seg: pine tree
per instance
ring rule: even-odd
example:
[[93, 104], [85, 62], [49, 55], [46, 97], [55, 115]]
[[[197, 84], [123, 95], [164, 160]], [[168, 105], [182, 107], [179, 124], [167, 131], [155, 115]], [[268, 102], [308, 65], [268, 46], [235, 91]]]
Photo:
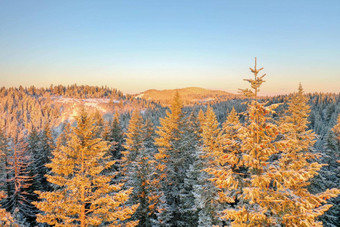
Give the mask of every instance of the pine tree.
[[177, 92], [174, 99], [174, 100], [165, 118], [160, 119], [161, 124], [157, 132], [158, 136], [155, 140], [155, 143], [158, 147], [158, 152], [155, 156], [157, 163], [156, 167], [160, 178], [160, 198], [157, 215], [158, 217], [158, 226], [197, 226], [197, 216], [193, 210], [194, 201], [194, 197], [192, 193], [193, 185], [186, 184], [188, 171], [194, 160], [195, 144], [192, 143], [194, 135], [192, 133], [188, 128], [187, 119], [182, 111], [183, 105]]
[[[87, 226], [110, 225], [119, 226], [120, 222], [129, 218], [134, 212], [138, 205], [128, 206], [123, 205], [128, 200], [131, 190], [121, 191], [123, 184], [110, 184], [115, 175], [104, 175], [103, 172], [112, 166], [115, 161], [110, 161], [110, 157], [107, 152], [108, 148], [107, 143], [96, 137], [95, 133], [97, 129], [92, 117], [87, 114], [83, 108], [81, 115], [76, 117], [77, 125], [71, 129], [71, 135], [66, 136], [66, 145], [59, 144], [56, 149], [52, 152], [53, 156], [51, 163], [47, 164], [47, 168], [51, 168], [52, 175], [47, 175], [47, 180], [51, 183], [57, 186], [55, 191], [49, 192], [37, 192], [41, 201], [33, 203], [44, 213], [36, 215], [38, 222], [61, 226]], [[134, 226], [138, 223], [129, 222], [125, 226]]]
[[144, 125], [144, 121], [138, 110], [135, 110], [132, 115], [126, 134], [126, 142], [124, 146], [126, 150], [122, 152], [123, 156], [122, 158], [121, 171], [125, 183], [124, 187], [127, 188], [133, 187], [133, 191], [128, 202], [131, 204], [140, 204], [132, 218], [139, 221], [139, 226], [151, 226], [152, 219], [154, 219], [155, 209], [155, 204], [157, 201], [157, 197], [154, 192], [156, 185], [153, 177], [154, 165], [153, 156], [154, 152], [151, 148], [153, 133], [153, 129], [150, 123]]
[[272, 186], [275, 190], [271, 197], [276, 200], [270, 203], [277, 222], [287, 226], [322, 226], [322, 223], [315, 219], [329, 209], [331, 205], [324, 205], [329, 197], [335, 197], [340, 191], [335, 189], [328, 190], [317, 194], [311, 194], [307, 187], [310, 183], [311, 178], [317, 175], [322, 165], [312, 160], [317, 157], [310, 150], [315, 141], [315, 135], [311, 130], [307, 130], [309, 123], [307, 119], [311, 108], [307, 104], [308, 99], [304, 96], [302, 87], [300, 83], [298, 92], [293, 96], [288, 104], [288, 108], [280, 126], [281, 127], [284, 144], [281, 150], [280, 158], [273, 163], [272, 173], [273, 177]]

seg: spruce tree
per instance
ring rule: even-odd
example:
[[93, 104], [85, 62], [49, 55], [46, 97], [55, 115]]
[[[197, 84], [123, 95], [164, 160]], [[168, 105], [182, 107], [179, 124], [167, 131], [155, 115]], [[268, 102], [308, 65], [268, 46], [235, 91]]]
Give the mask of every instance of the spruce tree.
[[193, 185], [186, 183], [188, 171], [194, 160], [194, 154], [196, 147], [192, 139], [194, 136], [188, 127], [187, 120], [182, 109], [183, 105], [177, 92], [169, 111], [167, 111], [165, 118], [160, 119], [161, 124], [157, 132], [158, 136], [155, 140], [155, 143], [158, 147], [158, 152], [155, 156], [157, 164], [156, 168], [159, 174], [160, 180], [160, 193], [159, 191], [160, 200], [158, 205], [157, 222], [158, 220], [157, 226], [197, 226], [197, 216], [193, 209], [194, 201], [194, 197], [192, 193]]
[[214, 186], [211, 180], [212, 176], [208, 173], [210, 168], [216, 167], [217, 161], [216, 154], [222, 152], [221, 135], [221, 131], [213, 109], [209, 106], [206, 112], [204, 117], [204, 121], [201, 120], [201, 130], [202, 146], [198, 155], [197, 160], [195, 164], [195, 168], [198, 175], [194, 187], [194, 191], [196, 199], [196, 204], [198, 211], [198, 226], [210, 226], [217, 225], [221, 224], [219, 218], [218, 213], [221, 208], [219, 204], [218, 197], [218, 189], [214, 187]]
[[[129, 218], [135, 211], [138, 205], [128, 206], [123, 205], [128, 200], [131, 190], [125, 191], [121, 190], [123, 184], [110, 184], [115, 176], [102, 173], [114, 164], [110, 159], [107, 143], [96, 137], [97, 127], [92, 117], [87, 114], [84, 109], [76, 118], [77, 126], [72, 127], [71, 134], [67, 136], [65, 145], [59, 144], [56, 149], [52, 152], [53, 156], [51, 163], [47, 164], [47, 168], [51, 168], [51, 174], [47, 174], [47, 181], [57, 186], [55, 190], [51, 192], [37, 192], [41, 201], [34, 203], [43, 213], [37, 215], [37, 221], [51, 225], [64, 226], [82, 226], [117, 225]], [[130, 222], [125, 226], [134, 226], [138, 223]]]
[[[318, 175], [313, 178], [309, 187], [309, 191], [315, 194], [322, 192], [330, 188], [340, 188], [340, 175], [336, 173], [340, 173], [340, 122], [340, 115], [338, 115], [338, 120], [332, 129], [330, 129], [326, 136], [322, 151], [321, 156], [318, 160], [323, 166], [320, 171], [319, 175]], [[323, 222], [324, 226], [337, 226], [340, 221], [340, 194], [336, 198], [329, 199], [329, 203], [334, 205], [319, 218]]]
[[[28, 167], [29, 172], [31, 177], [32, 177], [32, 184], [29, 189], [28, 193], [31, 194], [32, 200], [32, 201], [36, 201], [38, 199], [38, 195], [33, 192], [36, 190], [43, 190], [46, 186], [46, 179], [44, 182], [43, 178], [44, 176], [40, 174], [42, 169], [46, 166], [43, 165], [45, 164], [42, 160], [42, 149], [41, 142], [38, 131], [37, 131], [35, 127], [32, 127], [32, 129], [28, 136], [27, 141], [27, 148], [26, 152], [31, 155], [30, 161], [30, 165]], [[16, 212], [14, 216], [14, 218], [20, 217], [20, 213]], [[36, 207], [33, 207], [35, 211], [35, 213], [39, 213]], [[35, 222], [31, 224], [36, 224]]]
[[[327, 165], [323, 167], [320, 174], [327, 182], [325, 186], [330, 188], [335, 187], [340, 188], [340, 129], [340, 113], [337, 118], [337, 122], [331, 130], [330, 130], [325, 147], [325, 155], [326, 155], [325, 159]], [[330, 202], [333, 205], [321, 218], [324, 224], [331, 226], [337, 226], [340, 222], [340, 195], [330, 200]]]
[[241, 150], [241, 144], [242, 144], [240, 136], [243, 130], [243, 125], [240, 123], [238, 115], [234, 108], [233, 108], [227, 117], [226, 121], [223, 123], [221, 139], [220, 140], [221, 145], [221, 149], [217, 150], [214, 154], [216, 161], [215, 165], [213, 165], [205, 170], [213, 175], [211, 179], [215, 185], [218, 189], [219, 201], [228, 205], [224, 205], [234, 207], [238, 204], [244, 183], [244, 179], [247, 173], [247, 168], [241, 163], [242, 159], [243, 152]]
[[[278, 136], [278, 129], [277, 125], [273, 123], [272, 116], [277, 105], [269, 105], [259, 102], [258, 98], [259, 88], [264, 81], [263, 78], [265, 75], [260, 76], [259, 73], [263, 68], [258, 69], [255, 58], [255, 67], [250, 69], [254, 75], [254, 79], [244, 79], [251, 84], [251, 89], [245, 89], [241, 90], [245, 96], [251, 100], [247, 104], [246, 118], [244, 126], [239, 129], [239, 133], [236, 138], [233, 135], [227, 136], [226, 153], [219, 158], [220, 165], [230, 165], [230, 168], [223, 168], [212, 173], [217, 176], [216, 181], [217, 186], [225, 191], [226, 195], [220, 194], [230, 207], [226, 209], [221, 213], [221, 218], [229, 222], [233, 226], [264, 226], [278, 224], [271, 218], [271, 208], [267, 205], [272, 191], [270, 187], [271, 183], [269, 172], [270, 157], [278, 152], [279, 145], [276, 141]], [[231, 123], [238, 123], [230, 117], [227, 124], [232, 127]], [[234, 146], [237, 144], [241, 146]]]
[[[114, 116], [113, 121], [109, 121], [107, 125], [104, 127], [103, 134], [102, 136], [105, 141], [109, 142], [109, 150], [115, 160], [120, 160], [122, 156], [121, 152], [124, 150], [123, 144], [124, 142], [124, 135], [123, 130], [120, 124], [119, 118], [119, 114], [117, 111]], [[119, 165], [115, 164], [115, 169], [117, 169]]]
[[126, 142], [124, 146], [126, 150], [122, 152], [123, 156], [122, 159], [121, 170], [122, 178], [125, 183], [124, 187], [127, 188], [133, 187], [133, 191], [127, 204], [140, 204], [132, 218], [134, 220], [139, 220], [139, 226], [151, 226], [152, 219], [154, 219], [155, 209], [155, 204], [157, 200], [157, 197], [154, 192], [156, 185], [153, 177], [154, 165], [153, 157], [154, 151], [150, 148], [153, 138], [153, 129], [150, 123], [144, 125], [144, 121], [138, 110], [135, 110], [132, 114], [126, 134]]
[[97, 126], [97, 130], [96, 135], [98, 138], [102, 136], [105, 130], [105, 125], [104, 120], [102, 116], [98, 110], [98, 108], [95, 112], [94, 116], [93, 116], [95, 120]]
[[329, 197], [335, 197], [340, 190], [334, 189], [329, 190], [315, 194], [310, 193], [307, 187], [310, 183], [310, 179], [317, 175], [322, 166], [320, 163], [315, 162], [316, 154], [312, 153], [311, 149], [315, 141], [315, 135], [311, 130], [307, 130], [309, 123], [307, 119], [311, 110], [307, 103], [308, 99], [304, 96], [302, 87], [300, 83], [298, 92], [294, 94], [288, 104], [288, 108], [280, 126], [284, 145], [281, 149], [280, 158], [274, 162], [271, 171], [273, 178], [271, 187], [276, 190], [272, 194], [273, 201], [269, 204], [273, 209], [273, 215], [278, 223], [288, 226], [322, 226], [322, 223], [317, 220], [317, 217], [321, 215], [330, 208], [331, 204], [324, 205]]
[[35, 218], [36, 210], [31, 201], [35, 198], [35, 196], [31, 187], [33, 182], [33, 178], [31, 173], [29, 167], [31, 163], [31, 157], [27, 150], [27, 143], [24, 138], [23, 131], [16, 133], [15, 137], [11, 140], [12, 145], [8, 151], [6, 158], [6, 197], [3, 201], [3, 206], [12, 214], [17, 213], [16, 217], [22, 217], [29, 222], [34, 222]]

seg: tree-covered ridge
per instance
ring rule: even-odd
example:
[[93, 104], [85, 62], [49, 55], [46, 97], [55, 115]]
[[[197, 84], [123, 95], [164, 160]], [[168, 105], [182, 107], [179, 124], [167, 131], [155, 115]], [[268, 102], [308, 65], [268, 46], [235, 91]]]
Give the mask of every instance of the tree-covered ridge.
[[116, 89], [109, 88], [105, 86], [100, 86], [102, 87], [97, 86], [79, 85], [74, 84], [74, 85], [65, 86], [63, 85], [52, 85], [47, 88], [38, 88], [34, 86], [26, 87], [21, 86], [18, 88], [12, 87], [8, 88], [2, 87], [0, 90], [0, 96], [2, 97], [6, 96], [10, 93], [17, 91], [22, 94], [34, 96], [44, 96], [48, 95], [53, 96], [61, 96], [77, 98], [103, 98], [107, 97], [118, 98], [123, 98], [125, 97], [122, 92]]
[[172, 97], [178, 92], [182, 100], [184, 105], [193, 106], [193, 105], [202, 103], [205, 104], [211, 104], [234, 99], [241, 99], [244, 97], [239, 94], [235, 94], [223, 91], [217, 90], [213, 90], [196, 87], [188, 87], [188, 88], [160, 90], [153, 89], [145, 91], [135, 96], [146, 100], [150, 100], [158, 103], [162, 105], [167, 106], [171, 105], [172, 101]]
[[101, 114], [112, 115], [116, 112], [124, 113], [128, 113], [135, 109], [143, 110], [152, 109], [158, 109], [157, 105], [148, 101], [135, 98], [129, 95], [125, 95], [116, 89], [111, 89], [106, 87], [86, 86], [76, 86], [78, 85], [64, 86], [60, 85], [56, 86], [51, 86], [48, 88], [36, 88], [33, 86], [26, 88], [20, 86], [19, 88], [8, 88], [2, 87], [0, 90], [0, 124], [10, 136], [14, 136], [14, 132], [18, 130], [32, 130], [33, 128], [40, 130], [44, 128], [47, 123], [53, 129], [70, 120], [74, 121], [74, 117], [78, 114], [83, 106], [90, 112], [100, 111]]

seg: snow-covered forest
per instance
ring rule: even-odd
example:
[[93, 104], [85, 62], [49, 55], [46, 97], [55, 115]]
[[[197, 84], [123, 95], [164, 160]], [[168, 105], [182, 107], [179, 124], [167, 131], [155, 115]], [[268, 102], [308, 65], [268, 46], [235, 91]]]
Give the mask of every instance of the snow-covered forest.
[[233, 226], [340, 226], [340, 94], [322, 93], [305, 94], [300, 84], [295, 93], [283, 96], [263, 97], [259, 91], [264, 79], [261, 70], [256, 65], [251, 70], [248, 89], [242, 89], [242, 96], [234, 96], [228, 100], [215, 100], [211, 102], [201, 102], [188, 106], [177, 92], [170, 106], [166, 106], [105, 87], [83, 86], [51, 86], [47, 88], [0, 88], [0, 168], [1, 172], [0, 199], [0, 226], [186, 226], [190, 227]]

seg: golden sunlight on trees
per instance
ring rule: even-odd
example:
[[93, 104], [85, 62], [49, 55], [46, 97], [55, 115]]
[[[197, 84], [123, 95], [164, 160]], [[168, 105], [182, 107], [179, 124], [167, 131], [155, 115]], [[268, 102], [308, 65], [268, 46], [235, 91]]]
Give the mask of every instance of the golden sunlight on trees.
[[[114, 163], [109, 157], [107, 143], [96, 137], [95, 133], [97, 127], [91, 117], [83, 109], [81, 113], [76, 119], [78, 125], [71, 129], [71, 134], [66, 137], [65, 145], [58, 146], [53, 152], [51, 163], [46, 166], [52, 169], [52, 174], [47, 175], [47, 180], [51, 183], [55, 185], [55, 190], [51, 192], [38, 192], [41, 201], [34, 204], [44, 213], [36, 215], [38, 222], [44, 222], [51, 225], [62, 226], [87, 226], [110, 225], [119, 226], [120, 222], [130, 218], [139, 205], [124, 206], [124, 203], [128, 200], [132, 190], [121, 191], [123, 184], [111, 184], [115, 174], [106, 174], [106, 172]], [[138, 222], [126, 223], [125, 226], [135, 226]]]
[[245, 123], [241, 127], [236, 114], [232, 111], [223, 126], [224, 132], [223, 140], [224, 151], [216, 155], [219, 165], [206, 170], [215, 176], [211, 179], [219, 189], [225, 189], [220, 195], [221, 201], [225, 201], [230, 206], [222, 211], [221, 218], [229, 222], [233, 226], [272, 226], [276, 225], [295, 226], [313, 226], [322, 225], [315, 219], [324, 213], [332, 205], [323, 205], [329, 197], [334, 197], [339, 193], [339, 189], [333, 189], [314, 195], [308, 192], [306, 187], [309, 183], [309, 179], [316, 175], [322, 166], [315, 162], [311, 162], [316, 156], [309, 151], [314, 142], [315, 135], [307, 129], [309, 109], [301, 87], [298, 93], [293, 96], [283, 119], [279, 121], [274, 118], [275, 110], [279, 104], [269, 105], [265, 102], [260, 102], [258, 97], [259, 89], [265, 75], [259, 76], [260, 71], [264, 68], [258, 69], [255, 60], [255, 67], [250, 69], [254, 75], [254, 79], [245, 79], [251, 84], [251, 89], [242, 90], [243, 94], [251, 99], [247, 107]]
[[339, 222], [340, 179], [339, 174], [340, 128], [340, 94], [304, 94], [301, 84], [295, 93], [283, 96], [263, 97], [259, 92], [264, 82], [263, 68], [258, 68], [255, 58], [255, 67], [250, 69], [253, 77], [245, 80], [250, 84], [250, 88], [241, 90], [243, 94], [227, 101], [216, 96], [208, 96], [185, 105], [177, 91], [170, 106], [159, 105], [148, 100], [142, 100], [143, 95], [124, 95], [114, 89], [86, 86], [52, 86], [48, 88], [0, 88], [0, 226], [117, 226], [126, 227], [139, 226], [143, 227], [182, 226], [194, 227], [241, 226], [337, 226]]

